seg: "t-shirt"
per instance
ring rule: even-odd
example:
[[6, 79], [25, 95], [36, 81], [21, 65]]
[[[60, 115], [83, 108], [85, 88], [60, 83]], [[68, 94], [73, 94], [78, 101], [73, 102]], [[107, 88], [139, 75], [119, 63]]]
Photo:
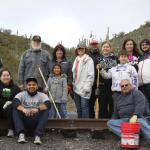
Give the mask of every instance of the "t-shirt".
[[35, 108], [39, 106], [39, 105], [45, 103], [43, 102], [49, 101], [49, 99], [47, 95], [43, 93], [39, 92], [37, 92], [37, 94], [33, 96], [29, 95], [27, 91], [22, 91], [24, 92], [21, 92], [15, 96], [15, 99], [18, 99], [25, 108]]

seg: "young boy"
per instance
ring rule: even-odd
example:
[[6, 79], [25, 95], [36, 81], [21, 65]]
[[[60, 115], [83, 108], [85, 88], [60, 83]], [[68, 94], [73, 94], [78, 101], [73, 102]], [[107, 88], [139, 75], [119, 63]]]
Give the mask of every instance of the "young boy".
[[117, 66], [113, 67], [106, 72], [103, 68], [101, 71], [102, 72], [100, 72], [103, 78], [108, 79], [112, 78], [112, 83], [111, 90], [114, 92], [120, 92], [121, 90], [120, 85], [119, 85], [121, 81], [122, 80], [127, 78], [131, 78], [133, 86], [137, 88], [138, 88], [138, 77], [137, 72], [135, 68], [129, 64], [128, 63], [128, 59], [127, 52], [125, 51], [121, 51], [118, 56], [118, 59], [120, 63]]

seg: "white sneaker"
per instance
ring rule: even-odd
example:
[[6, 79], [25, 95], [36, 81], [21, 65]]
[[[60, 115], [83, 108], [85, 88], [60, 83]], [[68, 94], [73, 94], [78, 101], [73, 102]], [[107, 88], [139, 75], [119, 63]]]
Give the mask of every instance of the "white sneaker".
[[14, 131], [12, 129], [8, 129], [7, 137], [14, 137]]
[[25, 137], [26, 136], [22, 133], [19, 134], [18, 143], [25, 143], [26, 142]]
[[35, 136], [34, 144], [41, 145], [42, 144], [41, 140], [39, 136]]

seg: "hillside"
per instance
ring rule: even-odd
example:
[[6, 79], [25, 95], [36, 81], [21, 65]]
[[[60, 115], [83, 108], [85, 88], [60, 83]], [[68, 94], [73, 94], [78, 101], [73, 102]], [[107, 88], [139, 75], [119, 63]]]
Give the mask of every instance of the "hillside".
[[112, 46], [113, 50], [117, 51], [121, 49], [122, 47], [123, 41], [128, 38], [130, 38], [134, 39], [138, 46], [139, 46], [139, 45], [141, 41], [141, 40], [145, 38], [150, 39], [150, 22], [146, 22], [145, 24], [140, 26], [139, 28], [132, 31], [126, 34], [123, 32], [118, 33], [120, 34], [115, 34], [114, 36], [110, 41], [110, 42]]

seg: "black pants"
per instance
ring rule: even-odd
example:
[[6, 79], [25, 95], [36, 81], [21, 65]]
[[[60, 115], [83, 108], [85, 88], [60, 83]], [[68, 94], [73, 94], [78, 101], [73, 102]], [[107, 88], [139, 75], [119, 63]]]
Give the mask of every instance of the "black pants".
[[112, 92], [110, 88], [109, 87], [105, 88], [107, 87], [103, 87], [100, 89], [99, 104], [99, 117], [102, 118], [111, 118], [111, 117], [113, 113], [114, 108], [113, 107], [113, 103]]
[[149, 109], [150, 107], [150, 84], [145, 84], [141, 86], [140, 85], [139, 89], [145, 96], [147, 98], [149, 105]]
[[20, 111], [16, 109], [13, 109], [13, 116], [15, 129], [17, 134], [24, 133], [25, 133], [30, 130], [30, 131], [34, 131], [34, 136], [40, 136], [40, 137], [42, 136], [44, 132], [44, 128], [48, 120], [48, 118], [49, 110], [45, 110], [35, 114], [31, 117], [26, 117], [25, 114]]
[[95, 112], [94, 108], [96, 99], [95, 92], [96, 86], [93, 86], [92, 88], [92, 92], [89, 102], [89, 118], [95, 118]]
[[13, 118], [12, 113], [12, 106], [11, 105], [9, 106], [5, 109], [3, 109], [3, 106], [0, 106], [0, 120], [8, 120], [8, 128], [13, 130], [14, 128]]

